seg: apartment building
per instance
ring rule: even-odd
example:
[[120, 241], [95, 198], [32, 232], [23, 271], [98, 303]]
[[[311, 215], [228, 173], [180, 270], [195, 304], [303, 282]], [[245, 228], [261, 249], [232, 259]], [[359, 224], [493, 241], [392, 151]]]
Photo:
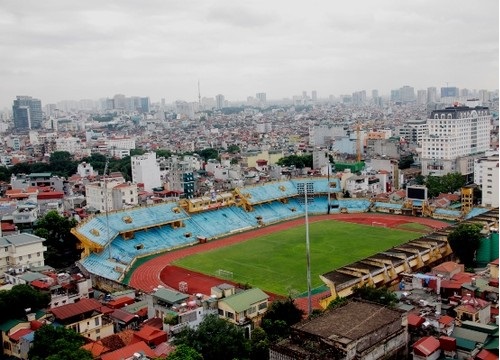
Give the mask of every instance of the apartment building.
[[141, 155], [132, 156], [131, 159], [132, 181], [136, 184], [140, 183], [144, 184], [144, 190], [149, 192], [153, 192], [153, 188], [158, 188], [162, 186], [160, 174], [160, 167], [156, 159], [156, 153], [152, 152]]
[[499, 157], [497, 153], [496, 155], [492, 156], [483, 157], [475, 160], [474, 167], [474, 182], [482, 188], [482, 206], [491, 207], [499, 207]]
[[138, 205], [138, 190], [136, 184], [126, 183], [115, 181], [104, 182], [103, 181], [93, 183], [85, 185], [85, 196], [87, 207], [91, 207], [101, 212], [119, 210], [124, 208], [131, 207]]
[[20, 234], [11, 235], [0, 237], [0, 277], [4, 277], [6, 272], [10, 269], [21, 272], [32, 266], [37, 267], [45, 265], [44, 260], [44, 253], [47, 249], [47, 247], [43, 245], [44, 239], [31, 234], [22, 233]]
[[442, 176], [452, 172], [458, 172], [472, 179], [474, 168], [474, 159], [483, 155], [490, 147], [491, 114], [488, 108], [480, 106], [471, 107], [467, 106], [455, 106], [433, 111], [427, 120], [428, 132], [422, 140], [422, 153], [421, 157], [422, 175]]

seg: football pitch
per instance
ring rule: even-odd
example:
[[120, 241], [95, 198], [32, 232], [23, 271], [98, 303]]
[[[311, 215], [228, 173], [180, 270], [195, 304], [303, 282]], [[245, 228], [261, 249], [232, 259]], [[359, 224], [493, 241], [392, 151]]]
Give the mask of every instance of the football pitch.
[[[307, 291], [306, 254], [306, 226], [302, 225], [225, 247], [189, 256], [175, 261], [175, 265], [191, 270], [214, 276], [226, 275], [227, 279], [233, 282], [244, 284], [277, 294], [285, 295]], [[414, 232], [384, 227], [380, 227], [328, 220], [310, 223], [309, 229], [312, 289], [323, 285], [319, 275], [375, 254], [382, 251], [416, 238], [422, 235]]]

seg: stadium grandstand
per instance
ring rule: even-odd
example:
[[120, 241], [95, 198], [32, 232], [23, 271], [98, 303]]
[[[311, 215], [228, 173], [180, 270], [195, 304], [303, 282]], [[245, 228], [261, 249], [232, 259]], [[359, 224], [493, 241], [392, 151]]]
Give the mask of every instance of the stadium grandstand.
[[[407, 203], [376, 202], [361, 198], [343, 198], [339, 179], [311, 178], [271, 182], [265, 184], [240, 188], [232, 191], [194, 199], [182, 199], [176, 202], [170, 202], [95, 215], [83, 221], [71, 231], [79, 239], [83, 251], [82, 258], [79, 262], [80, 267], [91, 275], [118, 282], [122, 281], [127, 272], [137, 259], [245, 231], [292, 219], [303, 217], [307, 208], [308, 214], [313, 215], [343, 213], [385, 212], [397, 214], [409, 210]], [[445, 213], [435, 211], [436, 219], [459, 220], [488, 211], [484, 208], [475, 208], [468, 214], [452, 211]], [[303, 188], [306, 183], [312, 191], [306, 204], [304, 200]], [[435, 214], [431, 208], [425, 215], [431, 217]]]

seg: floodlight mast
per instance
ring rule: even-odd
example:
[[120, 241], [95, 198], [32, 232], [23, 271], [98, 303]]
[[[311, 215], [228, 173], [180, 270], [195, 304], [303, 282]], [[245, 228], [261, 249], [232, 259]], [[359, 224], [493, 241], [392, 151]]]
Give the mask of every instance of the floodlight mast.
[[310, 245], [309, 232], [308, 209], [308, 203], [307, 188], [307, 184], [304, 189], [305, 205], [305, 216], [306, 238], [306, 251], [307, 273], [307, 278], [308, 300], [308, 316], [311, 316], [312, 312], [311, 286], [311, 279], [310, 256]]

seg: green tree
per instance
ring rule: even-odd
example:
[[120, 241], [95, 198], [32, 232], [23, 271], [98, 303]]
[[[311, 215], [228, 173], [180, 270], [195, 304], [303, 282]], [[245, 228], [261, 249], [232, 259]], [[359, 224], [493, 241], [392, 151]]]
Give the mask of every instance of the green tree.
[[78, 224], [76, 220], [64, 217], [60, 215], [55, 211], [50, 211], [36, 222], [35, 227], [34, 234], [38, 236], [46, 239], [47, 252], [45, 254], [45, 259], [48, 264], [56, 268], [60, 268], [69, 266], [79, 259], [80, 253], [77, 247], [78, 241], [75, 236], [69, 231]]
[[228, 146], [228, 147], [227, 151], [232, 154], [235, 154], [240, 152], [240, 147], [238, 145], [234, 145], [235, 144]]
[[287, 167], [294, 166], [297, 168], [301, 169], [305, 167], [309, 167], [312, 168], [313, 166], [313, 158], [312, 154], [308, 154], [304, 155], [293, 155], [287, 156], [278, 160], [277, 163], [278, 165]]
[[73, 161], [73, 157], [69, 152], [65, 151], [54, 151], [50, 156], [49, 162], [49, 166], [50, 171], [56, 174], [61, 176], [68, 177], [72, 175], [76, 172], [77, 168], [77, 162]]
[[31, 169], [31, 165], [25, 162], [21, 162], [23, 163], [18, 163], [14, 165], [10, 168], [12, 174], [28, 174], [32, 172]]
[[218, 317], [218, 315], [213, 314], [205, 317], [196, 330], [195, 329], [187, 328], [180, 333], [174, 340], [174, 344], [179, 345], [183, 344], [191, 347], [201, 354], [205, 360], [230, 360], [240, 358], [248, 358], [250, 347], [249, 341], [245, 338], [242, 330], [235, 325], [225, 320]]
[[428, 189], [428, 194], [430, 198], [436, 197], [441, 193], [452, 193], [458, 190], [465, 185], [466, 181], [464, 177], [459, 173], [451, 173], [441, 176], [433, 176], [431, 175], [427, 176], [425, 183]]
[[145, 150], [141, 149], [131, 149], [130, 152], [130, 156], [141, 155], [145, 154], [146, 152]]
[[268, 336], [270, 341], [275, 341], [279, 339], [287, 337], [289, 334], [290, 326], [297, 323], [302, 320], [304, 316], [304, 312], [296, 306], [294, 301], [290, 296], [289, 298], [274, 301], [269, 308], [263, 318], [262, 327]]
[[11, 172], [8, 168], [4, 166], [0, 166], [0, 181], [10, 182], [11, 176]]
[[47, 308], [50, 301], [50, 295], [47, 293], [43, 293], [36, 290], [27, 284], [14, 285], [11, 290], [0, 290], [0, 324], [11, 319], [21, 319], [25, 317], [26, 313], [26, 309], [31, 309], [32, 312]]
[[156, 153], [157, 157], [162, 157], [166, 158], [166, 159], [171, 157], [172, 156], [172, 152], [168, 150], [164, 149], [159, 149], [155, 151], [157, 152]]
[[250, 359], [255, 360], [267, 360], [269, 357], [269, 340], [267, 335], [265, 331], [261, 328], [257, 327], [252, 332], [250, 344], [251, 344]]
[[85, 343], [85, 339], [74, 331], [63, 327], [62, 326], [56, 327], [49, 325], [44, 325], [35, 332], [34, 336], [33, 345], [28, 354], [30, 360], [36, 360], [93, 360], [92, 353], [80, 348]]
[[410, 166], [414, 163], [414, 160], [413, 155], [409, 155], [407, 156], [401, 157], [399, 161], [398, 168], [402, 170], [402, 169], [406, 169], [411, 167]]
[[344, 297], [338, 297], [336, 298], [328, 304], [327, 309], [329, 310], [338, 308], [343, 306], [347, 304], [348, 303], [348, 299]]
[[200, 151], [199, 154], [205, 161], [208, 161], [210, 159], [218, 159], [219, 155], [219, 154], [218, 150], [211, 148], [207, 148]]
[[191, 347], [183, 344], [180, 344], [167, 358], [167, 360], [203, 360], [203, 356], [201, 354]]
[[377, 288], [373, 286], [369, 286], [365, 284], [364, 286], [353, 288], [353, 297], [381, 304], [387, 306], [391, 307], [395, 305], [398, 300], [396, 294], [385, 287]]
[[477, 250], [479, 247], [482, 236], [481, 231], [483, 226], [473, 223], [460, 223], [454, 230], [449, 233], [447, 239], [454, 253], [466, 268], [475, 266], [475, 257]]

